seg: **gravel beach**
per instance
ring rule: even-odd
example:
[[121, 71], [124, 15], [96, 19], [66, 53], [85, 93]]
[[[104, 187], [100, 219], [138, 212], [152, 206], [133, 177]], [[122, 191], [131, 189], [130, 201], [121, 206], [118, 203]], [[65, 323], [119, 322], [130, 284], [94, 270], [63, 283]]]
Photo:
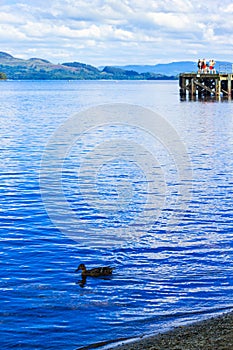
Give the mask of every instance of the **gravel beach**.
[[168, 332], [159, 334], [155, 336], [143, 338], [139, 341], [115, 347], [114, 350], [233, 350], [233, 312], [231, 312], [226, 314], [186, 326], [176, 328]]

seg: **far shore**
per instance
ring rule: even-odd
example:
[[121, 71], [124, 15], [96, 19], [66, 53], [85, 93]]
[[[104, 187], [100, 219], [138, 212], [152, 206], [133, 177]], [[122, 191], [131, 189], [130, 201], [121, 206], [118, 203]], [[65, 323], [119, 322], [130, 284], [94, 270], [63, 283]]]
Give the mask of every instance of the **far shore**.
[[233, 350], [233, 311], [219, 316], [185, 326], [177, 327], [170, 331], [153, 336], [143, 338], [138, 341], [127, 343], [113, 347], [112, 345], [111, 349], [118, 350]]

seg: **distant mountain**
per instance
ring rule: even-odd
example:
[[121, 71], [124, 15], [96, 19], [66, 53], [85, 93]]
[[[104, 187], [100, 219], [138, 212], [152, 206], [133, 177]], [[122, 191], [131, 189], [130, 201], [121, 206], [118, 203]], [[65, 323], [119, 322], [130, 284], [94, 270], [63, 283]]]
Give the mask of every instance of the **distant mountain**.
[[123, 69], [116, 67], [111, 66], [107, 66], [103, 68], [102, 73], [106, 74], [110, 79], [121, 80], [173, 80], [177, 78], [175, 77], [167, 76], [165, 75], [152, 73], [148, 72], [144, 73], [139, 73], [133, 70], [129, 70]]
[[[186, 72], [196, 72], [197, 70], [197, 62], [193, 61], [178, 61], [180, 62], [175, 62], [163, 64], [149, 65], [134, 65], [118, 66], [114, 66], [125, 70], [133, 70], [139, 73], [143, 73], [147, 72], [157, 74], [164, 74], [168, 76], [176, 76], [181, 73]], [[231, 70], [232, 66], [232, 63], [224, 61], [217, 61], [216, 64], [216, 68], [218, 71], [225, 70]]]
[[38, 58], [31, 58], [27, 60], [16, 58], [4, 52], [0, 52], [0, 71], [5, 73], [9, 79], [19, 80], [24, 79], [94, 79], [98, 78], [101, 72], [96, 68], [81, 63], [67, 64], [54, 64], [44, 59]]
[[183, 61], [179, 62], [175, 62], [163, 64], [149, 65], [135, 65], [117, 66], [115, 67], [127, 70], [134, 70], [139, 73], [144, 73], [148, 72], [157, 74], [176, 75], [182, 72], [191, 72], [196, 70], [196, 63], [192, 61]]
[[9, 54], [4, 52], [0, 52], [0, 59], [13, 59], [13, 56]]
[[[26, 60], [14, 57], [6, 52], [0, 52], [0, 73], [6, 74], [7, 78], [15, 80], [32, 79], [32, 80], [39, 79], [56, 79], [79, 80], [94, 80], [98, 79], [119, 80], [152, 80], [177, 79], [179, 73], [197, 71], [197, 62], [191, 61], [183, 61], [152, 65], [135, 65], [117, 66], [95, 67], [84, 63], [76, 62], [68, 62], [60, 64], [55, 64], [45, 59], [35, 57]], [[232, 63], [223, 61], [216, 61], [216, 67], [217, 71], [232, 71]]]
[[49, 79], [50, 80], [54, 79], [81, 80], [85, 79], [88, 80], [105, 79], [112, 80], [110, 79], [119, 80], [141, 80], [174, 79], [176, 77], [164, 74], [146, 71], [140, 72], [133, 69], [129, 69], [105, 66], [102, 70], [93, 66], [78, 62], [68, 62], [60, 64], [54, 64], [47, 60], [39, 58], [21, 59], [4, 52], [0, 52], [0, 72], [6, 74], [8, 79], [17, 80], [31, 79], [34, 80], [38, 79], [45, 80]]

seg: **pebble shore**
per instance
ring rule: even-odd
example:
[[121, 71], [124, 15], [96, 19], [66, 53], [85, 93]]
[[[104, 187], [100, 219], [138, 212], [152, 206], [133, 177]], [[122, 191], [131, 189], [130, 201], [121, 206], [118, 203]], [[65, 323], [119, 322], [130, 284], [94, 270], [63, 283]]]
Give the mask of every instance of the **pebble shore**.
[[170, 331], [165, 333], [161, 333], [155, 336], [142, 338], [141, 340], [131, 343], [114, 347], [114, 350], [233, 350], [233, 311], [213, 318], [182, 327], [177, 327]]

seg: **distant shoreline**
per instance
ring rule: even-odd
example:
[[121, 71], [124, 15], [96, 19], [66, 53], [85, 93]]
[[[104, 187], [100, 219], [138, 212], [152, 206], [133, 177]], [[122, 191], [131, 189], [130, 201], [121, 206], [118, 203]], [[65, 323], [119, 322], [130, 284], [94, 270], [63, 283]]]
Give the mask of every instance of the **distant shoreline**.
[[13, 78], [7, 79], [0, 79], [0, 81], [42, 81], [107, 81], [111, 82], [116, 81], [128, 81], [132, 82], [133, 81], [137, 82], [142, 81], [140, 82], [153, 81], [177, 81], [178, 79], [178, 77], [158, 77], [160, 78], [146, 79], [66, 79], [68, 78], [60, 79], [36, 79], [27, 78], [21, 79], [15, 78], [14, 80]]

